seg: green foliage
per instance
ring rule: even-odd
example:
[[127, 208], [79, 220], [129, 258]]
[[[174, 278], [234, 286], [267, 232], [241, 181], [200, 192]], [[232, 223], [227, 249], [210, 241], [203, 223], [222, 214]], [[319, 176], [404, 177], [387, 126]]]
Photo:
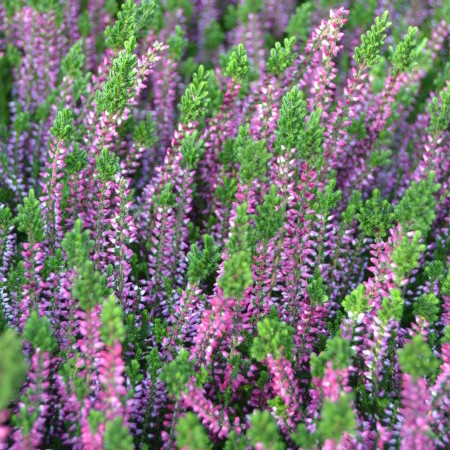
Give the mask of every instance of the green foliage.
[[61, 71], [63, 75], [72, 78], [78, 77], [82, 72], [84, 65], [85, 57], [82, 46], [82, 41], [80, 40], [73, 45], [69, 50], [66, 56], [62, 59], [61, 64]]
[[339, 442], [345, 432], [351, 435], [356, 433], [356, 417], [353, 409], [351, 396], [347, 394], [341, 394], [340, 398], [337, 401], [333, 402], [328, 399], [325, 399], [321, 413], [321, 419], [317, 428], [317, 432], [323, 440], [330, 439], [336, 442]]
[[368, 137], [368, 135], [365, 123], [366, 115], [366, 113], [362, 113], [360, 117], [357, 119], [353, 119], [351, 124], [348, 127], [348, 131], [351, 135], [355, 136], [358, 141], [362, 141]]
[[282, 100], [282, 104], [279, 112], [279, 116], [275, 133], [276, 136], [275, 147], [277, 154], [281, 154], [281, 147], [284, 146], [286, 150], [299, 149], [299, 145], [305, 125], [305, 120], [308, 113], [306, 100], [305, 100], [303, 92], [298, 90], [297, 85], [285, 94]]
[[303, 449], [311, 449], [315, 448], [315, 445], [317, 440], [317, 436], [306, 429], [306, 425], [303, 423], [298, 424], [295, 432], [291, 434], [291, 438], [295, 444], [299, 447]]
[[[81, 96], [86, 96], [87, 92], [87, 88], [92, 76], [93, 75], [89, 72], [83, 75], [84, 74], [80, 71], [77, 76], [73, 75], [73, 79], [71, 88], [72, 96], [74, 103], [76, 103], [80, 100]], [[80, 134], [80, 128], [77, 127], [76, 134]], [[78, 127], [83, 127], [86, 125], [82, 124]]]
[[78, 29], [80, 34], [83, 39], [86, 39], [89, 35], [91, 31], [93, 25], [90, 19], [89, 12], [87, 9], [80, 13], [77, 25], [78, 25]]
[[253, 179], [261, 179], [265, 174], [267, 170], [267, 164], [271, 157], [271, 154], [267, 152], [266, 140], [254, 141], [249, 136], [249, 124], [239, 127], [239, 131], [235, 141], [235, 153], [237, 161], [240, 163], [239, 176], [240, 180], [245, 184], [249, 184]]
[[368, 299], [366, 296], [366, 291], [364, 285], [360, 283], [350, 294], [346, 296], [342, 303], [343, 308], [348, 315], [351, 311], [353, 317], [357, 317], [359, 314], [367, 312], [370, 310]]
[[211, 443], [205, 430], [201, 423], [195, 414], [189, 411], [185, 416], [179, 419], [175, 428], [176, 434], [176, 444], [178, 449], [189, 450], [205, 450], [210, 448]]
[[15, 427], [20, 429], [24, 436], [29, 435], [35, 423], [39, 416], [38, 410], [34, 409], [28, 409], [27, 406], [30, 402], [29, 398], [27, 396], [23, 395], [21, 399], [23, 403], [17, 413], [11, 417], [11, 424]]
[[435, 183], [435, 172], [431, 172], [426, 180], [422, 180], [418, 183], [412, 182], [410, 186], [404, 193], [400, 201], [394, 208], [395, 219], [401, 224], [403, 229], [407, 231], [420, 231], [426, 237], [430, 230], [435, 218], [435, 211], [436, 203], [435, 194], [440, 190], [440, 185]]
[[277, 425], [275, 420], [269, 411], [254, 411], [249, 417], [250, 426], [246, 434], [247, 439], [252, 446], [252, 448], [257, 448], [261, 450], [281, 450], [285, 449], [285, 445], [281, 440]]
[[125, 42], [125, 50], [121, 51], [113, 61], [109, 79], [104, 83], [102, 91], [96, 91], [96, 102], [100, 111], [106, 111], [112, 115], [114, 115], [122, 112], [131, 98], [134, 96], [136, 87], [137, 65], [137, 56], [133, 52], [136, 47], [136, 41], [132, 37], [129, 41]]
[[200, 251], [196, 243], [191, 245], [191, 248], [187, 255], [189, 263], [188, 270], [188, 276], [190, 284], [194, 284], [207, 279], [211, 274], [215, 273], [221, 258], [219, 248], [215, 245], [213, 237], [204, 234], [203, 239], [203, 249]]
[[417, 46], [416, 35], [418, 31], [418, 27], [409, 27], [408, 32], [405, 37], [403, 41], [398, 44], [395, 51], [391, 48], [393, 67], [394, 65], [393, 74], [395, 76], [400, 73], [404, 73], [409, 71], [413, 66], [416, 62], [418, 56], [417, 53]]
[[139, 362], [135, 359], [130, 360], [130, 364], [126, 365], [126, 372], [132, 387], [135, 389], [137, 385], [141, 382], [143, 378], [143, 374], [141, 372], [141, 368]]
[[235, 193], [237, 192], [237, 180], [234, 178], [224, 177], [222, 180], [223, 183], [218, 185], [216, 191], [216, 195], [223, 205], [228, 206], [232, 203], [235, 197]]
[[172, 192], [172, 187], [173, 187], [171, 183], [167, 183], [164, 187], [159, 195], [154, 198], [155, 205], [163, 207], [171, 207], [175, 205], [176, 196]]
[[327, 328], [329, 331], [331, 337], [333, 337], [340, 334], [341, 331], [340, 326], [342, 322], [344, 317], [344, 313], [340, 310], [338, 310], [335, 317], [333, 321], [329, 320], [328, 322], [327, 320]]
[[229, 434], [228, 438], [224, 445], [223, 449], [226, 450], [246, 450], [247, 446], [245, 441], [245, 437], [244, 437], [236, 432], [235, 430], [231, 430]]
[[[3, 308], [0, 308], [0, 335], [6, 330], [8, 325], [7, 321]], [[2, 284], [4, 283], [3, 281]]]
[[380, 50], [384, 45], [386, 38], [386, 30], [391, 26], [391, 22], [387, 22], [389, 14], [386, 10], [381, 17], [376, 17], [374, 25], [365, 34], [361, 36], [361, 45], [355, 48], [354, 58], [360, 67], [364, 66], [369, 68], [373, 68], [377, 64], [380, 57]]
[[243, 23], [247, 23], [248, 15], [252, 13], [259, 13], [263, 11], [264, 5], [264, 0], [245, 0], [239, 4], [237, 13], [239, 18]]
[[321, 126], [321, 120], [322, 110], [318, 109], [310, 114], [303, 131], [300, 135], [297, 148], [298, 154], [302, 160], [313, 166], [316, 170], [320, 170], [323, 164], [324, 138], [324, 127]]
[[236, 27], [238, 23], [238, 12], [236, 6], [231, 4], [228, 4], [225, 11], [223, 19], [225, 30], [228, 31]]
[[312, 305], [322, 305], [327, 302], [329, 298], [328, 295], [328, 290], [327, 286], [323, 283], [323, 279], [319, 269], [317, 268], [313, 276], [314, 277], [309, 278], [306, 290], [309, 296]]
[[369, 160], [369, 167], [372, 168], [381, 167], [389, 165], [391, 161], [392, 151], [390, 150], [385, 150], [377, 149], [370, 153]]
[[106, 421], [105, 431], [103, 440], [104, 440], [102, 448], [105, 450], [133, 450], [134, 448], [133, 439], [131, 435], [128, 427], [124, 425], [121, 417], [117, 417], [112, 420]]
[[194, 73], [192, 81], [181, 98], [181, 102], [179, 106], [182, 117], [182, 122], [185, 124], [196, 121], [205, 115], [207, 111], [207, 107], [210, 100], [208, 94], [206, 76], [203, 65], [200, 65], [197, 73]]
[[235, 253], [228, 259], [224, 262], [224, 274], [219, 280], [219, 285], [223, 291], [225, 297], [229, 298], [240, 299], [247, 288], [253, 284], [251, 265], [249, 261], [248, 253], [244, 251], [240, 251]]
[[450, 269], [441, 283], [441, 294], [445, 296], [450, 296]]
[[347, 225], [351, 225], [356, 218], [357, 212], [361, 209], [362, 205], [362, 195], [360, 191], [354, 191], [351, 196], [348, 204], [346, 210], [342, 214], [342, 220], [343, 224]]
[[11, 330], [6, 330], [0, 337], [0, 352], [1, 356], [0, 361], [0, 410], [2, 411], [6, 409], [11, 401], [15, 398], [19, 390], [20, 386], [25, 379], [26, 375], [26, 366], [22, 352], [22, 343], [19, 337]]
[[155, 340], [157, 344], [162, 344], [164, 338], [168, 336], [167, 327], [167, 323], [165, 322], [160, 318], [156, 318], [154, 321], [154, 326], [153, 324], [152, 330]]
[[[75, 223], [72, 231], [67, 233], [62, 243], [62, 247], [67, 256], [67, 265], [78, 272], [78, 276], [73, 286], [72, 291], [73, 296], [80, 302], [80, 306], [86, 310], [90, 309], [93, 305], [101, 303], [110, 293], [109, 289], [106, 282], [106, 277], [95, 271], [92, 263], [89, 259], [89, 251], [92, 247], [94, 243], [90, 241], [90, 233], [88, 230], [82, 231], [82, 222], [78, 218]], [[110, 276], [109, 269], [106, 276]]]
[[[194, 73], [197, 69], [198, 65], [195, 60], [193, 56], [187, 56], [187, 57], [183, 59], [180, 71], [184, 78], [185, 79], [191, 79]], [[189, 43], [188, 46], [189, 48]]]
[[14, 84], [14, 67], [19, 68], [22, 57], [17, 47], [7, 43], [6, 49], [0, 57], [0, 132], [0, 136], [5, 132], [10, 123], [11, 117], [9, 104]]
[[41, 274], [44, 280], [48, 278], [51, 273], [55, 274], [61, 272], [59, 271], [64, 270], [65, 265], [62, 251], [58, 247], [53, 255], [48, 256], [45, 261], [45, 265], [41, 272]]
[[64, 240], [62, 242], [62, 247], [66, 255], [68, 266], [76, 269], [82, 267], [89, 258], [89, 250], [93, 247], [93, 243], [90, 239], [90, 234], [89, 230], [82, 231], [82, 223], [81, 219], [76, 219], [73, 230], [67, 233]]
[[[122, 139], [126, 138], [130, 135], [133, 135], [137, 126], [136, 118], [132, 115], [127, 117], [120, 123], [120, 125], [117, 130], [119, 135]], [[146, 118], [146, 119], [138, 122], [141, 123], [146, 121], [148, 117], [151, 122], [152, 115], [151, 117], [151, 113], [147, 113]]]
[[21, 259], [15, 267], [11, 269], [9, 273], [6, 285], [9, 292], [13, 292], [17, 293], [18, 301], [22, 299], [24, 294], [22, 290], [23, 285], [27, 283], [25, 275], [24, 263]]
[[24, 197], [24, 205], [18, 205], [18, 213], [16, 219], [18, 230], [27, 234], [28, 238], [28, 242], [40, 242], [44, 240], [44, 225], [42, 217], [42, 212], [40, 208], [40, 202], [35, 196], [34, 190], [30, 189], [28, 197]]
[[330, 213], [337, 205], [341, 197], [341, 191], [339, 190], [335, 191], [336, 184], [336, 180], [332, 177], [329, 182], [325, 187], [323, 191], [319, 190], [316, 195], [316, 200], [314, 204], [314, 210], [318, 212], [322, 216], [324, 220], [327, 220]]
[[181, 349], [176, 359], [165, 365], [160, 372], [160, 378], [165, 384], [170, 395], [179, 398], [182, 392], [186, 391], [187, 385], [194, 373], [193, 369], [194, 367], [194, 362], [189, 360], [189, 354], [185, 349]]
[[391, 210], [391, 206], [387, 200], [381, 200], [380, 190], [376, 189], [372, 193], [372, 197], [364, 202], [363, 206], [361, 206], [360, 211], [357, 215], [361, 230], [364, 235], [374, 237], [377, 239], [384, 238], [391, 226], [393, 217]]
[[258, 213], [254, 218], [257, 238], [257, 240], [267, 243], [274, 237], [283, 224], [284, 214], [284, 209], [280, 207], [283, 198], [277, 196], [277, 189], [275, 185], [271, 185], [269, 193], [264, 196], [264, 200], [262, 205], [258, 205], [256, 209]]
[[154, 25], [159, 6], [157, 0], [142, 0], [138, 8], [136, 15], [136, 37], [138, 40], [146, 35], [149, 28], [150, 28]]
[[203, 140], [198, 140], [198, 132], [197, 130], [190, 134], [186, 134], [182, 141], [180, 145], [180, 150], [182, 154], [183, 158], [181, 162], [182, 168], [187, 166], [190, 170], [194, 170], [197, 166], [199, 161], [204, 153]]
[[161, 359], [159, 355], [158, 348], [154, 347], [146, 358], [147, 367], [151, 377], [152, 382], [155, 382], [156, 380], [157, 375], [160, 369], [162, 368], [163, 364]]
[[75, 174], [80, 172], [87, 167], [87, 152], [80, 148], [79, 144], [75, 144], [73, 151], [68, 153], [65, 160], [66, 166], [65, 171], [69, 174]]
[[298, 157], [319, 169], [323, 163], [322, 158], [323, 153], [324, 129], [321, 125], [321, 117], [322, 111], [319, 109], [310, 113], [307, 122], [306, 118], [308, 115], [307, 104], [302, 92], [295, 86], [283, 97], [277, 124], [277, 128], [275, 132], [276, 138], [274, 146], [276, 154], [282, 153], [282, 146], [287, 150], [296, 149]]
[[394, 289], [390, 291], [391, 297], [387, 297], [383, 298], [380, 309], [378, 311], [378, 316], [383, 323], [386, 324], [392, 319], [398, 322], [400, 322], [402, 318], [404, 305], [404, 300], [402, 297], [400, 289]]
[[79, 270], [79, 275], [72, 289], [72, 294], [78, 301], [81, 307], [85, 310], [91, 309], [94, 305], [102, 303], [105, 297], [110, 296], [110, 290], [107, 286], [107, 277], [112, 275], [109, 270], [107, 276], [102, 275], [94, 269], [94, 267], [91, 261], [86, 261], [84, 265]]
[[31, 125], [30, 118], [30, 113], [28, 112], [24, 112], [19, 110], [16, 115], [13, 126], [14, 131], [16, 132], [18, 136], [22, 135], [25, 131], [29, 130]]
[[251, 138], [248, 137], [249, 131], [249, 124], [239, 126], [238, 133], [235, 139], [229, 138], [226, 141], [223, 150], [219, 152], [219, 159], [222, 164], [230, 166], [230, 167], [236, 162], [237, 158], [236, 159], [237, 148], [244, 146], [249, 140], [251, 143]]
[[186, 19], [190, 19], [193, 13], [193, 5], [192, 0], [167, 0], [166, 9], [169, 11], [174, 11], [181, 8]]
[[228, 60], [225, 72], [225, 76], [232, 78], [237, 82], [239, 82], [246, 79], [248, 75], [250, 69], [249, 62], [247, 57], [247, 53], [242, 44], [240, 44], [233, 49]]
[[258, 336], [253, 340], [253, 344], [251, 350], [251, 356], [258, 361], [263, 361], [269, 353], [276, 359], [280, 358], [281, 354], [289, 360], [292, 360], [294, 347], [293, 338], [293, 328], [285, 323], [274, 317], [266, 317], [257, 324]]
[[429, 293], [427, 294], [423, 294], [413, 305], [414, 316], [415, 315], [425, 319], [428, 323], [432, 325], [436, 323], [439, 318], [440, 314], [440, 304], [439, 300], [434, 293]]
[[211, 51], [218, 49], [220, 45], [225, 39], [225, 35], [220, 25], [216, 20], [212, 20], [206, 28], [205, 31], [205, 49]]
[[236, 217], [234, 221], [234, 226], [231, 230], [232, 232], [227, 244], [227, 249], [229, 250], [229, 254], [235, 254], [239, 252], [244, 252], [248, 258], [249, 262], [251, 257], [253, 237], [252, 235], [253, 227], [249, 227], [249, 221], [250, 219], [247, 213], [247, 203], [243, 203], [236, 208]]
[[151, 148], [158, 141], [158, 137], [156, 135], [156, 123], [152, 119], [151, 113], [147, 113], [145, 120], [143, 120], [137, 123], [133, 131], [133, 139], [136, 144], [147, 149]]
[[294, 62], [298, 55], [294, 52], [295, 37], [284, 38], [284, 47], [282, 47], [280, 43], [276, 42], [274, 47], [270, 51], [270, 55], [267, 62], [267, 69], [268, 73], [275, 76], [279, 76], [285, 72], [287, 68], [292, 66]]
[[430, 126], [426, 129], [430, 133], [437, 134], [441, 134], [448, 128], [450, 121], [450, 88], [446, 86], [446, 89], [441, 91], [438, 98], [434, 96], [428, 107], [430, 114]]
[[20, 65], [22, 61], [22, 54], [19, 49], [15, 46], [10, 44], [8, 44], [6, 50], [5, 57], [7, 62], [12, 66], [18, 68]]
[[397, 248], [392, 252], [392, 259], [394, 266], [394, 272], [396, 277], [396, 281], [400, 286], [404, 279], [408, 277], [409, 273], [418, 266], [420, 255], [426, 249], [425, 245], [421, 243], [421, 234], [418, 230], [410, 241], [406, 235], [401, 241]]
[[74, 357], [66, 362], [60, 369], [59, 373], [63, 378], [66, 384], [71, 383], [73, 384], [73, 389], [77, 399], [80, 401], [86, 397], [88, 390], [86, 377], [81, 376], [80, 371], [82, 371], [84, 367], [79, 367], [80, 358], [80, 354], [76, 353]]
[[9, 208], [4, 206], [5, 205], [0, 205], [0, 227], [1, 235], [7, 235], [9, 232], [10, 228], [14, 225], [14, 221], [13, 216], [10, 209]]
[[125, 335], [126, 337], [123, 346], [124, 352], [133, 350], [136, 359], [140, 361], [144, 352], [147, 347], [147, 341], [150, 332], [149, 314], [145, 309], [142, 313], [142, 317], [140, 320], [141, 324], [139, 327], [137, 324], [136, 318], [134, 314], [127, 314], [125, 320], [125, 326], [126, 330]]
[[398, 350], [398, 358], [402, 371], [409, 374], [414, 378], [428, 377], [433, 375], [439, 366], [439, 362], [433, 354], [427, 343], [426, 343], [421, 335], [415, 335], [412, 340], [403, 347], [403, 349]]
[[65, 108], [59, 111], [58, 111], [55, 119], [54, 124], [50, 129], [50, 133], [53, 135], [56, 140], [63, 142], [70, 142], [73, 138], [75, 131], [73, 124], [74, 118], [72, 111]]
[[103, 422], [104, 418], [102, 412], [98, 410], [92, 408], [89, 412], [88, 417], [88, 422], [92, 433], [97, 433], [98, 430], [101, 423]]
[[57, 348], [57, 342], [52, 330], [48, 319], [46, 316], [40, 317], [37, 311], [33, 310], [30, 315], [25, 324], [24, 331], [24, 338], [29, 342], [30, 342], [34, 349], [39, 349], [43, 352], [53, 353]]
[[125, 337], [125, 328], [123, 322], [123, 311], [121, 306], [117, 304], [114, 296], [110, 296], [103, 304], [102, 315], [102, 326], [100, 330], [100, 334], [103, 342], [107, 345], [113, 345], [117, 341], [122, 342]]
[[176, 61], [180, 60], [187, 46], [188, 41], [185, 37], [185, 32], [179, 25], [175, 25], [175, 30], [169, 37], [167, 42], [169, 46], [169, 51], [172, 58]]
[[215, 71], [211, 69], [206, 72], [206, 76], [208, 95], [210, 99], [208, 106], [209, 112], [208, 110], [208, 115], [211, 116], [215, 115], [219, 112], [223, 102], [223, 93], [220, 85], [215, 75]]
[[112, 152], [110, 153], [108, 149], [103, 149], [100, 155], [96, 159], [96, 165], [98, 177], [103, 183], [113, 180], [119, 169], [119, 157]]
[[295, 36], [298, 42], [305, 43], [308, 39], [310, 33], [312, 16], [314, 5], [311, 1], [306, 1], [296, 8], [295, 14], [290, 17], [289, 23], [286, 30], [288, 36]]
[[60, 13], [60, 2], [57, 0], [28, 0], [27, 3], [35, 9], [35, 10], [43, 12], [47, 12], [51, 11], [53, 12], [58, 16]]
[[23, 0], [3, 0], [2, 5], [5, 13], [7, 17], [11, 20], [14, 15], [23, 5]]
[[442, 262], [443, 261], [434, 261], [434, 262], [427, 264], [424, 271], [427, 278], [430, 282], [432, 285], [437, 279], [440, 281], [445, 274], [444, 266]]
[[42, 123], [48, 119], [52, 110], [53, 106], [56, 102], [57, 98], [56, 91], [52, 91], [45, 99], [45, 100], [38, 105], [35, 111], [34, 116], [37, 123]]
[[163, 28], [164, 24], [164, 9], [161, 0], [149, 0], [154, 2], [154, 12], [152, 17], [151, 17], [149, 21], [148, 28], [152, 30], [156, 33], [157, 33]]
[[136, 23], [137, 3], [133, 0], [126, 0], [122, 5], [122, 10], [118, 12], [116, 22], [111, 26], [107, 26], [105, 32], [107, 46], [113, 49], [123, 49], [126, 41], [136, 37]]
[[377, 0], [365, 0], [361, 2], [351, 2], [350, 14], [346, 26], [349, 30], [360, 29], [366, 29], [372, 22], [374, 18], [374, 14], [379, 4]]
[[257, 386], [261, 391], [270, 379], [270, 375], [266, 370], [265, 372], [264, 370], [260, 372], [260, 375], [257, 381]]
[[314, 354], [311, 355], [311, 372], [314, 377], [323, 377], [326, 366], [328, 361], [331, 361], [333, 369], [343, 369], [350, 366], [351, 359], [354, 353], [352, 349], [349, 341], [337, 335], [332, 338], [327, 340], [327, 341], [325, 350], [318, 355]]

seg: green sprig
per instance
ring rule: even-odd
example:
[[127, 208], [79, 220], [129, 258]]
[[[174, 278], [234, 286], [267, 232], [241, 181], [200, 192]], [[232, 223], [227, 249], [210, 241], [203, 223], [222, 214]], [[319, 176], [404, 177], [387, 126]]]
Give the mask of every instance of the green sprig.
[[179, 106], [182, 117], [182, 122], [185, 124], [196, 121], [205, 115], [207, 111], [207, 107], [210, 100], [208, 95], [206, 75], [203, 65], [200, 65], [197, 73], [194, 73], [193, 80], [188, 87], [181, 99], [181, 102]]
[[287, 68], [292, 66], [294, 62], [298, 55], [294, 50], [294, 46], [296, 39], [295, 37], [284, 38], [284, 47], [278, 42], [276, 42], [274, 47], [270, 51], [270, 55], [267, 62], [267, 72], [275, 76], [279, 76], [285, 72]]
[[253, 340], [253, 344], [251, 350], [251, 356], [258, 361], [263, 361], [267, 356], [269, 354], [276, 359], [280, 358], [281, 354], [289, 360], [292, 360], [294, 348], [293, 335], [293, 328], [276, 318], [271, 317], [271, 318], [266, 317], [257, 324], [258, 336]]
[[433, 375], [439, 366], [439, 362], [433, 354], [427, 343], [426, 343], [421, 335], [415, 335], [412, 340], [403, 347], [405, 348], [398, 350], [398, 358], [402, 371], [406, 372], [416, 379]]
[[381, 17], [376, 17], [374, 25], [365, 34], [361, 36], [361, 45], [355, 49], [354, 59], [360, 67], [364, 66], [370, 68], [374, 67], [377, 64], [380, 57], [380, 50], [384, 45], [386, 38], [386, 30], [393, 24], [388, 21], [389, 14], [386, 10]]
[[244, 48], [243, 44], [240, 44], [236, 47], [235, 47], [231, 53], [226, 66], [225, 75], [239, 82], [246, 79], [249, 73], [250, 68], [246, 50]]

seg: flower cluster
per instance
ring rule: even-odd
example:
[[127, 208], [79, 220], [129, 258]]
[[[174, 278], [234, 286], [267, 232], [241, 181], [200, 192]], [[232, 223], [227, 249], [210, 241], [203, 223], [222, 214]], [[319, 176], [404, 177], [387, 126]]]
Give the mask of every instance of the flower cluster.
[[272, 450], [295, 449], [449, 449], [450, 335], [449, 209], [450, 143], [449, 15], [446, 1], [321, 0], [317, 1], [231, 0], [5, 0], [0, 5], [0, 450], [72, 449], [77, 450], [185, 449]]

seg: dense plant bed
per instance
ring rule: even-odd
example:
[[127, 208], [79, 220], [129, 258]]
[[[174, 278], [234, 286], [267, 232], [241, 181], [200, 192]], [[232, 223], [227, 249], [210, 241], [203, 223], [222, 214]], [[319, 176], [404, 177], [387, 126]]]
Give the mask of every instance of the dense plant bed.
[[450, 407], [449, 142], [450, 101], [448, 52], [449, 2], [421, 0], [298, 1], [290, 0], [2, 0], [0, 16], [0, 449], [266, 449], [441, 449], [449, 447], [448, 416]]

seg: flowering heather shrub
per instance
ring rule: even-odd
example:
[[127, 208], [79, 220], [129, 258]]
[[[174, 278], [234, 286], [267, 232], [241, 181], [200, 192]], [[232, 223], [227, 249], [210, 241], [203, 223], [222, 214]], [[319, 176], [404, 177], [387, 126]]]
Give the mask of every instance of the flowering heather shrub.
[[268, 0], [2, 0], [0, 12], [0, 449], [188, 449], [266, 450], [299, 449], [443, 449], [449, 447], [450, 375], [450, 306], [449, 243], [450, 115], [449, 2], [437, 0], [280, 1]]

